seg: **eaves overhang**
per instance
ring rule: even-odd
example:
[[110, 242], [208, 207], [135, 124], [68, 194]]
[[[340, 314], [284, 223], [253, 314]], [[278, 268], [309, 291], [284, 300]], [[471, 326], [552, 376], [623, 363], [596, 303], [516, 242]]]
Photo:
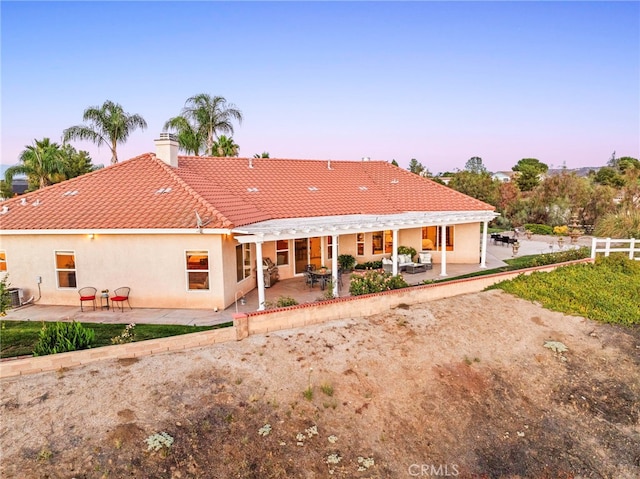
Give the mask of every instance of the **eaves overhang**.
[[25, 235], [82, 235], [89, 234], [112, 235], [186, 235], [201, 234], [212, 235], [231, 234], [231, 230], [224, 228], [178, 228], [180, 229], [165, 228], [115, 229], [84, 228], [82, 229], [30, 229], [8, 230], [0, 230], [0, 236]]

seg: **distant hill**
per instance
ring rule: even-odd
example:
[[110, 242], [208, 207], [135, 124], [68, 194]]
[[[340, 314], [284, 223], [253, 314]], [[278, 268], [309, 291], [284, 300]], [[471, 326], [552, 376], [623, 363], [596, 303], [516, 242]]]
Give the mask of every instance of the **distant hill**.
[[549, 169], [547, 173], [548, 176], [553, 176], [561, 174], [563, 172], [570, 173], [574, 173], [580, 177], [584, 177], [588, 176], [591, 171], [597, 173], [600, 169], [604, 167], [599, 166], [597, 167], [583, 167], [577, 168], [555, 169]]

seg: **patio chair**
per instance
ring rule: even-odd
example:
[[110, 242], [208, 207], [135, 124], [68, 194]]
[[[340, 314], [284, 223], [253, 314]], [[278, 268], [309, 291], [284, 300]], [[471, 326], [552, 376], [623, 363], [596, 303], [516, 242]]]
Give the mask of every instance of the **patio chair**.
[[130, 305], [129, 300], [130, 287], [120, 287], [114, 290], [114, 296], [110, 298], [113, 306], [112, 311], [116, 309], [116, 303], [120, 303], [121, 312], [123, 312], [123, 307], [125, 300], [131, 309], [132, 309]]
[[94, 312], [96, 309], [96, 299], [97, 289], [93, 287], [84, 287], [78, 290], [80, 297], [81, 312], [83, 310], [83, 302], [88, 301], [92, 301]]
[[311, 288], [313, 288], [313, 285], [318, 282], [318, 277], [312, 274], [312, 271], [308, 270], [304, 270], [305, 279], [305, 283]]

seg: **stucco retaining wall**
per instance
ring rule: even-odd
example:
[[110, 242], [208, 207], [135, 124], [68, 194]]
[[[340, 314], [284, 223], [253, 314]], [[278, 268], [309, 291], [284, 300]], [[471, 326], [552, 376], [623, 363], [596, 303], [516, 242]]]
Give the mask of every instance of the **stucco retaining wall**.
[[327, 301], [265, 311], [234, 315], [234, 326], [226, 328], [171, 337], [46, 356], [13, 360], [0, 363], [0, 378], [4, 378], [72, 367], [107, 359], [131, 358], [166, 352], [206, 346], [218, 343], [243, 339], [249, 335], [266, 333], [279, 330], [297, 328], [334, 320], [365, 317], [383, 312], [402, 304], [412, 305], [455, 296], [479, 292], [493, 284], [516, 277], [520, 274], [530, 274], [536, 271], [551, 271], [560, 266], [590, 262], [591, 258], [570, 262], [484, 276], [458, 280], [437, 284], [430, 284], [376, 294], [342, 298]]

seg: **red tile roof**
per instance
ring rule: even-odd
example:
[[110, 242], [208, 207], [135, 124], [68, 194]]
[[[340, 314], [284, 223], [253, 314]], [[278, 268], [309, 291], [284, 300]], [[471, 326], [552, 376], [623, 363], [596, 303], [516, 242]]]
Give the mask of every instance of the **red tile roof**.
[[171, 167], [151, 154], [145, 154], [124, 162], [0, 203], [9, 210], [0, 216], [0, 228], [4, 230], [33, 229], [159, 229], [192, 228], [196, 226], [195, 210], [203, 220], [210, 220], [206, 228], [231, 228], [271, 219], [356, 214], [390, 214], [408, 211], [493, 211], [494, 207], [385, 162], [377, 161], [334, 161], [267, 159], [180, 157], [178, 169]]

